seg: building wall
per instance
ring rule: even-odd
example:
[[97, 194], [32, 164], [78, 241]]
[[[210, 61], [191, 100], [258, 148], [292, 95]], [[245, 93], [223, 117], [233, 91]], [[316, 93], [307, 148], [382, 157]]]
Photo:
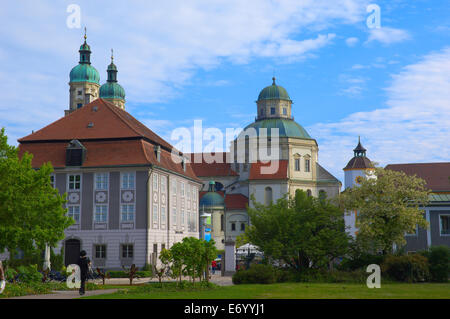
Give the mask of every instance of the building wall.
[[448, 207], [443, 207], [439, 208], [431, 207], [430, 206], [429, 211], [431, 230], [431, 245], [434, 246], [445, 245], [450, 247], [450, 235], [444, 235], [440, 233], [440, 220], [439, 215], [450, 215], [450, 206], [446, 206]]

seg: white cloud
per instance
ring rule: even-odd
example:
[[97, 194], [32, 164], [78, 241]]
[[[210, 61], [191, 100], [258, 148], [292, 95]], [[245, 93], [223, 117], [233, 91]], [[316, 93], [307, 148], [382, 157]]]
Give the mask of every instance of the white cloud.
[[350, 47], [352, 47], [356, 45], [359, 41], [359, 39], [355, 37], [352, 37], [348, 38], [345, 40], [347, 45]]
[[406, 31], [401, 29], [397, 29], [388, 27], [383, 27], [377, 28], [370, 29], [368, 38], [367, 43], [375, 41], [388, 45], [393, 43], [400, 42], [407, 40], [411, 38], [410, 34]]
[[[163, 102], [176, 96], [180, 90], [198, 69], [210, 70], [224, 62], [245, 63], [256, 57], [283, 59], [289, 62], [307, 57], [319, 49], [331, 43], [335, 35], [325, 30], [339, 24], [353, 24], [364, 21], [366, 0], [315, 1], [223, 0], [212, 2], [208, 0], [188, 1], [167, 0], [151, 6], [148, 1], [134, 1], [132, 5], [121, 1], [109, 1], [107, 7], [102, 3], [91, 1], [78, 1], [81, 8], [81, 24], [88, 27], [88, 41], [92, 50], [92, 64], [100, 71], [101, 81], [105, 81], [106, 68], [109, 63], [110, 47], [114, 48], [115, 62], [118, 67], [118, 80], [126, 90], [128, 103], [144, 103]], [[32, 128], [39, 128], [62, 115], [68, 104], [68, 73], [78, 60], [78, 48], [82, 41], [82, 30], [66, 28], [67, 2], [39, 1], [5, 2], [0, 13], [0, 19], [7, 28], [0, 28], [1, 45], [0, 54], [3, 61], [8, 60], [2, 67], [0, 75], [8, 79], [8, 95], [2, 97], [0, 104], [0, 117], [10, 133], [15, 128], [18, 135], [12, 134], [13, 139], [20, 138]], [[43, 79], [29, 77], [30, 73], [44, 75]]]
[[392, 83], [386, 90], [388, 97], [385, 108], [378, 108], [369, 112], [358, 112], [350, 115], [335, 123], [319, 123], [307, 128], [310, 135], [317, 138], [320, 148], [320, 162], [342, 180], [343, 174], [342, 169], [353, 156], [352, 150], [357, 145], [357, 136], [361, 135], [362, 144], [368, 151], [367, 155], [372, 160], [384, 165], [391, 163], [433, 162], [450, 160], [450, 48], [444, 48], [440, 52], [427, 54], [421, 61], [404, 67], [401, 72], [392, 76]]

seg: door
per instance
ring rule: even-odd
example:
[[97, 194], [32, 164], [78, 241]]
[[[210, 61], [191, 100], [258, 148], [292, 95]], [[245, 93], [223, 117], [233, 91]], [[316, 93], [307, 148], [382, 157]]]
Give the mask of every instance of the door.
[[72, 264], [77, 264], [79, 258], [81, 246], [80, 241], [77, 239], [69, 239], [65, 241], [65, 266]]

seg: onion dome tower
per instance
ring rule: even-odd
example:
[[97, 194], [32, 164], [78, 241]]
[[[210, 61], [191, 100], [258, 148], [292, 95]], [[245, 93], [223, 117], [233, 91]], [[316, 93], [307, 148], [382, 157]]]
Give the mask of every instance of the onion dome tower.
[[91, 51], [90, 47], [87, 43], [86, 28], [85, 29], [84, 42], [80, 47], [79, 51], [80, 55], [80, 59], [79, 64], [70, 70], [70, 79], [69, 83], [70, 91], [70, 97], [69, 110], [65, 110], [65, 115], [69, 114], [82, 106], [91, 102], [99, 97], [100, 78], [99, 73], [91, 64], [90, 59]]
[[111, 102], [120, 108], [125, 109], [125, 91], [122, 86], [118, 84], [117, 77], [117, 73], [118, 71], [116, 66], [113, 62], [114, 57], [113, 54], [113, 50], [111, 50], [111, 62], [107, 69], [107, 82], [100, 87], [100, 98], [107, 100]]
[[354, 150], [354, 156], [348, 163], [344, 169], [345, 175], [345, 188], [354, 187], [352, 186], [357, 185], [362, 181], [360, 180], [368, 175], [368, 172], [374, 168], [369, 158], [366, 157], [366, 149], [362, 145], [359, 136], [358, 140], [358, 144]]

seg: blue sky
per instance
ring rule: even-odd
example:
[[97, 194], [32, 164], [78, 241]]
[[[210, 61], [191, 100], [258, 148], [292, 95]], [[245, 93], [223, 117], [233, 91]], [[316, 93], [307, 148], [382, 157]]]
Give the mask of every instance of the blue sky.
[[[126, 89], [127, 111], [170, 142], [171, 131], [178, 127], [192, 127], [194, 119], [203, 119], [203, 127], [216, 127], [224, 131], [229, 127], [244, 127], [255, 119], [256, 109], [255, 101], [261, 89], [271, 84], [272, 75], [276, 76], [278, 84], [286, 88], [292, 100], [294, 117], [319, 143], [319, 162], [338, 178], [343, 179], [342, 169], [351, 157], [359, 134], [370, 158], [383, 165], [390, 163], [450, 161], [450, 6], [448, 1], [402, 1], [398, 0], [382, 1], [347, 0], [337, 1], [268, 1], [264, 0], [244, 1], [150, 1], [70, 1], [11, 1], [4, 4], [0, 13], [0, 57], [2, 61], [0, 65], [0, 126], [6, 127], [10, 143], [60, 118], [68, 107], [68, 78], [70, 69], [78, 63], [78, 49], [82, 41], [83, 27], [87, 26], [88, 42], [92, 50], [92, 64], [100, 73], [102, 84], [106, 79], [106, 68], [109, 63], [110, 49], [114, 48], [115, 62], [119, 70], [118, 81]], [[381, 8], [381, 29], [368, 29], [366, 8], [372, 2]], [[67, 6], [76, 3], [81, 9], [81, 29], [67, 27]]]

